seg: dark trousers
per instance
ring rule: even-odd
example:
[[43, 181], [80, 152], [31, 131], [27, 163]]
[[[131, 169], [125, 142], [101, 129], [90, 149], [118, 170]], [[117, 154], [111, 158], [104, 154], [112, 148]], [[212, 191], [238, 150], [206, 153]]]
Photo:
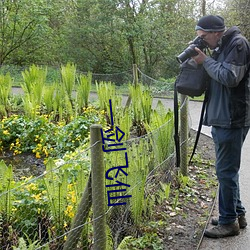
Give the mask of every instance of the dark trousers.
[[216, 161], [216, 172], [219, 183], [219, 224], [230, 224], [234, 222], [238, 216], [245, 213], [245, 209], [242, 204], [240, 199], [239, 178], [239, 173], [241, 158], [241, 154], [242, 146], [248, 132], [249, 127], [240, 128], [232, 129], [227, 129], [219, 127], [212, 127], [212, 134], [215, 145]]

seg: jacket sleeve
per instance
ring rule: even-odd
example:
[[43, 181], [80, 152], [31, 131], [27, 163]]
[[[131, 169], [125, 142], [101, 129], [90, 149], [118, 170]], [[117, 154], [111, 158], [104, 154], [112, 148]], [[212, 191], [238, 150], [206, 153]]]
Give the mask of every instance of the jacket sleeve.
[[237, 38], [239, 39], [235, 39], [227, 49], [228, 52], [224, 54], [224, 59], [221, 63], [219, 57], [219, 62], [210, 57], [207, 57], [204, 62], [203, 65], [208, 74], [212, 78], [217, 82], [228, 87], [237, 87], [240, 82], [243, 78], [247, 71], [249, 66], [249, 61], [250, 57], [249, 52], [249, 47], [246, 41], [242, 38]]

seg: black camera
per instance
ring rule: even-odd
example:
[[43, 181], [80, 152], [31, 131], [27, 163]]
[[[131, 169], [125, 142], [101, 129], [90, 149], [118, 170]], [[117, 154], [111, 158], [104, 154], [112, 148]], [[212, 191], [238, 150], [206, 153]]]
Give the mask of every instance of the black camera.
[[208, 47], [206, 46], [208, 45], [201, 37], [197, 36], [190, 44], [181, 54], [177, 56], [177, 59], [179, 63], [182, 63], [189, 58], [199, 54], [195, 51], [195, 47], [200, 48], [198, 49], [202, 50]]

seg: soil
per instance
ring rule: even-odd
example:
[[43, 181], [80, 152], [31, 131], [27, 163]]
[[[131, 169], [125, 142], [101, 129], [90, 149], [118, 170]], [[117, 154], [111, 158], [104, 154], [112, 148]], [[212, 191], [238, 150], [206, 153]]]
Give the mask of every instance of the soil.
[[43, 159], [40, 159], [36, 158], [34, 154], [30, 153], [24, 153], [17, 155], [14, 156], [12, 152], [8, 152], [1, 156], [0, 155], [0, 160], [4, 160], [5, 164], [8, 165], [12, 165], [14, 174], [15, 181], [21, 179], [19, 178], [24, 176], [27, 177], [34, 176], [38, 176], [44, 173], [45, 169], [45, 166], [43, 162]]
[[[215, 162], [214, 145], [212, 139], [205, 135], [201, 134], [197, 148], [196, 155], [194, 163], [189, 166], [188, 175], [192, 181], [191, 184], [187, 184], [185, 188], [179, 187], [177, 183], [175, 188], [179, 189], [179, 200], [176, 209], [173, 209], [173, 204], [170, 202], [165, 204], [165, 208], [161, 207], [167, 215], [167, 222], [168, 224], [166, 228], [159, 229], [159, 235], [163, 235], [164, 250], [192, 250], [199, 249], [203, 237], [203, 233], [205, 229], [211, 213], [213, 209], [217, 192], [217, 181], [215, 173], [214, 162]], [[195, 132], [191, 130], [191, 137], [192, 139], [190, 145], [192, 149], [193, 146], [193, 138], [195, 138]], [[175, 199], [176, 194], [172, 194], [172, 199]]]

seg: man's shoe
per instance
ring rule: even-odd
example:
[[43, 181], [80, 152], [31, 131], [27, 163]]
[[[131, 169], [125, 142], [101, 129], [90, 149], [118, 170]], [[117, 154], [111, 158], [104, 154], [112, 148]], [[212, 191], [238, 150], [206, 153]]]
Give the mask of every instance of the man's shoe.
[[235, 222], [231, 224], [222, 225], [224, 224], [218, 224], [218, 225], [206, 230], [205, 229], [204, 235], [210, 238], [221, 238], [230, 236], [234, 236], [239, 235], [240, 231], [238, 222]]
[[[247, 223], [246, 219], [245, 214], [241, 214], [243, 215], [238, 216], [238, 221], [240, 229], [244, 229], [247, 225]], [[212, 218], [211, 220], [211, 224], [217, 226], [218, 224], [218, 219], [216, 218]]]
[[238, 218], [239, 227], [242, 229], [244, 229], [247, 225], [247, 223], [245, 215], [243, 214], [244, 215], [240, 215]]

